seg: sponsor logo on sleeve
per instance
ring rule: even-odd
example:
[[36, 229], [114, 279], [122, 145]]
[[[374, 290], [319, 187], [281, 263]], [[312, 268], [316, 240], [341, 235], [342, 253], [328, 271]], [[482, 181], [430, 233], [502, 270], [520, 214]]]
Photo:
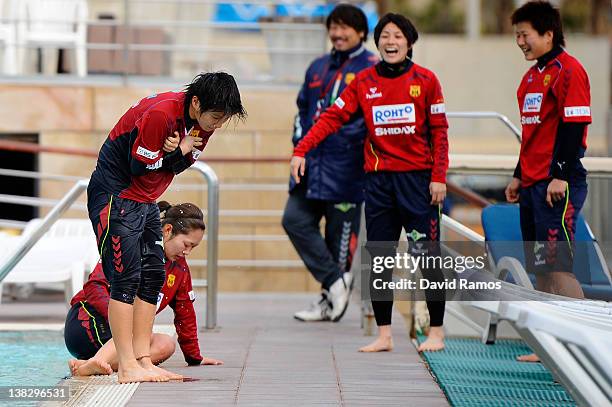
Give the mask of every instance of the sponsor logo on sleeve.
[[160, 151], [152, 151], [145, 148], [141, 146], [140, 145], [137, 149], [136, 154], [144, 157], [150, 159], [157, 159], [159, 155]]
[[590, 107], [588, 106], [572, 106], [568, 107], [564, 107], [564, 115], [566, 118], [573, 117], [590, 117], [591, 115]]
[[408, 104], [385, 105], [381, 106], [372, 106], [372, 113], [374, 120], [374, 125], [382, 125], [404, 123], [416, 123], [416, 115], [413, 102]]
[[188, 296], [189, 294], [189, 299], [192, 301], [194, 301], [196, 297], [194, 291], [192, 290], [193, 291], [189, 291]]
[[338, 97], [335, 102], [334, 104], [340, 108], [341, 109], [343, 109], [345, 105], [345, 102], [341, 99], [343, 98]]
[[196, 149], [192, 151], [192, 155], [193, 159], [197, 161], [202, 152], [200, 150]]
[[542, 102], [543, 98], [543, 93], [529, 93], [525, 96], [523, 105], [522, 112], [526, 113], [531, 112], [540, 112]]
[[430, 108], [431, 114], [441, 114], [445, 113], [445, 104], [443, 103], [439, 103], [435, 104], [432, 104]]

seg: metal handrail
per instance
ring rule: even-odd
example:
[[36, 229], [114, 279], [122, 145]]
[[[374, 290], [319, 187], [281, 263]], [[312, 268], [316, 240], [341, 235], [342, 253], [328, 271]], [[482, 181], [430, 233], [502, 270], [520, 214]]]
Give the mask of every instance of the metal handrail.
[[207, 212], [207, 258], [206, 262], [207, 272], [207, 286], [206, 328], [211, 329], [215, 328], [217, 323], [217, 291], [218, 281], [217, 277], [218, 255], [218, 243], [219, 211], [219, 181], [218, 177], [214, 171], [208, 164], [201, 162], [197, 162], [189, 168], [198, 172], [203, 175], [207, 182], [208, 205]]
[[[206, 329], [213, 329], [217, 322], [217, 284], [218, 246], [219, 194], [219, 180], [213, 169], [208, 165], [202, 162], [197, 162], [189, 168], [202, 174], [207, 182], [208, 203], [207, 218], [207, 259], [206, 263], [207, 271], [207, 284]], [[87, 187], [89, 180], [79, 180], [60, 201], [56, 203], [38, 227], [21, 242], [12, 254], [0, 267], [0, 283], [17, 264], [61, 216], [65, 211], [69, 209]], [[35, 201], [42, 206], [51, 205], [52, 200], [36, 198], [22, 198], [21, 203], [30, 204]], [[14, 203], [20, 203], [17, 196], [7, 200]], [[2, 198], [11, 196], [0, 196]]]
[[449, 118], [491, 118], [500, 120], [507, 128], [511, 130], [516, 137], [520, 145], [521, 142], [521, 131], [509, 120], [507, 116], [494, 111], [459, 111], [457, 112], [447, 112], [446, 115]]
[[475, 232], [471, 229], [459, 222], [453, 219], [446, 215], [443, 215], [442, 218], [441, 225], [455, 232], [471, 241], [478, 242], [484, 242], [485, 238], [481, 235]]
[[30, 250], [41, 237], [49, 230], [52, 225], [72, 204], [87, 188], [88, 181], [82, 180], [76, 183], [70, 190], [53, 208], [47, 215], [36, 229], [21, 242], [10, 257], [0, 267], [0, 283], [5, 277]]

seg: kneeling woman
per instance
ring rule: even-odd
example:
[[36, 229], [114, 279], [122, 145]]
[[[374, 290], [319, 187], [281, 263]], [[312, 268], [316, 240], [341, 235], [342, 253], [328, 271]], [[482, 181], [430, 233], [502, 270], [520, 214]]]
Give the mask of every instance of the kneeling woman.
[[[168, 305], [174, 310], [174, 322], [180, 346], [188, 365], [211, 364], [216, 366], [224, 363], [221, 361], [201, 356], [198, 343], [196, 317], [193, 305], [194, 295], [190, 273], [185, 257], [201, 242], [205, 228], [202, 211], [194, 204], [186, 203], [173, 206], [164, 201], [157, 204], [160, 208], [164, 248], [166, 278], [157, 302], [157, 314]], [[77, 358], [69, 361], [72, 375], [85, 376], [96, 374], [109, 374], [117, 370], [118, 360], [108, 321], [108, 305], [110, 297], [110, 286], [104, 275], [101, 265], [98, 264], [81, 291], [73, 297], [65, 325], [65, 343], [70, 353]], [[165, 334], [153, 333], [150, 342], [151, 360], [157, 365], [172, 356], [175, 350], [175, 339]]]

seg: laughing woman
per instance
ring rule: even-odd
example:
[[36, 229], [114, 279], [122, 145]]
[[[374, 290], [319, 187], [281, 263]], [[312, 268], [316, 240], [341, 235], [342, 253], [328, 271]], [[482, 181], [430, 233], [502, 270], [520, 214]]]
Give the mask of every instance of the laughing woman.
[[[389, 243], [396, 246], [403, 227], [411, 242], [438, 242], [440, 235], [440, 205], [446, 196], [446, 174], [448, 166], [448, 126], [440, 83], [432, 72], [412, 62], [412, 47], [419, 37], [416, 28], [405, 16], [389, 13], [382, 17], [374, 31], [375, 42], [383, 60], [376, 65], [360, 72], [331, 107], [320, 118], [296, 147], [291, 162], [291, 172], [297, 183], [304, 174], [306, 154], [356, 114], [362, 114], [366, 121], [367, 133], [364, 152], [366, 177], [365, 196], [365, 209], [368, 249], [372, 255], [394, 255], [395, 249], [381, 249], [377, 243]], [[372, 303], [380, 336], [373, 342], [359, 350], [363, 352], [391, 351], [393, 347], [391, 324], [393, 297], [389, 291], [377, 294], [370, 286]], [[444, 349], [443, 321], [445, 308], [444, 293], [427, 291], [426, 296], [431, 321], [428, 339], [420, 345], [419, 351], [433, 351]], [[422, 268], [423, 277], [431, 281], [443, 281], [441, 270]], [[438, 250], [436, 243], [428, 246], [428, 254], [435, 255]], [[392, 270], [387, 268], [381, 276], [390, 282]]]

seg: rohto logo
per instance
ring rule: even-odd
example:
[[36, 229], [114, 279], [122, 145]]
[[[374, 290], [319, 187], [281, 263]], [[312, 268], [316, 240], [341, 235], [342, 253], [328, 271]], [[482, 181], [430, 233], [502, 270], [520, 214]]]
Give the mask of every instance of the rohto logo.
[[543, 98], [543, 93], [528, 93], [525, 97], [522, 112], [540, 112], [542, 102]]
[[413, 102], [409, 104], [386, 105], [380, 106], [372, 106], [372, 113], [374, 120], [374, 125], [379, 125], [403, 123], [412, 123], [416, 122], [416, 116]]

